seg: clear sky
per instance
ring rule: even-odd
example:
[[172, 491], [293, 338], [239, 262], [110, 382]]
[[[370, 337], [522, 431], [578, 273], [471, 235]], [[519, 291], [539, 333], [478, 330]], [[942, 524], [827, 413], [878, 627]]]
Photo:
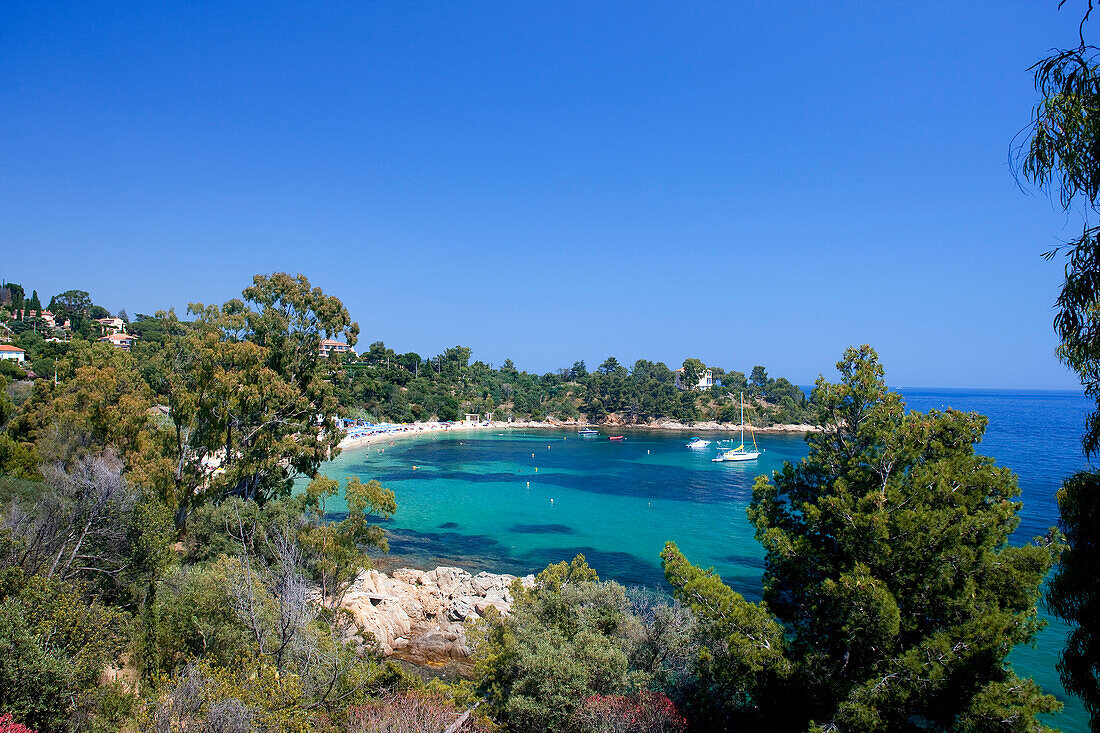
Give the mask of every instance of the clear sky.
[[1010, 141], [1027, 122], [1035, 99], [1028, 67], [1050, 48], [1075, 43], [1079, 10], [1023, 0], [1009, 2], [617, 3], [225, 3], [3, 3], [0, 12], [0, 276], [48, 295], [71, 288], [89, 290], [97, 303], [131, 313], [235, 298], [256, 272], [298, 271], [346, 303], [369, 341], [430, 355], [457, 343], [474, 348], [474, 357], [540, 372], [612, 355], [629, 364], [641, 356], [677, 365], [687, 356], [745, 372], [758, 362], [800, 384], [828, 372], [846, 345], [869, 342], [880, 350], [890, 385], [1073, 388], [1077, 380], [1053, 358], [1052, 308], [1063, 266], [1039, 257], [1054, 240], [1079, 233], [1080, 220], [1062, 213], [1044, 196], [1019, 190], [1008, 166]]

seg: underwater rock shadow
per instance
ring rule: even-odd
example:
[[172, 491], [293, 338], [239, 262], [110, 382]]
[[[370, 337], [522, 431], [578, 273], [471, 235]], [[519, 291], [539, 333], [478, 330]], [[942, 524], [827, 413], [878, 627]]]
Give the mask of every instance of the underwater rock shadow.
[[508, 528], [508, 532], [527, 534], [577, 534], [576, 530], [566, 525], [560, 524], [515, 524]]

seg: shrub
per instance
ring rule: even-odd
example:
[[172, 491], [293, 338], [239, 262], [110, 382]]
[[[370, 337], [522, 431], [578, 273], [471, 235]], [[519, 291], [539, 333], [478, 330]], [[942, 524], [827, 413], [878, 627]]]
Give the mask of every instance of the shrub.
[[[350, 708], [348, 716], [348, 733], [439, 733], [454, 723], [463, 713], [444, 697], [429, 693], [404, 692], [391, 694], [367, 704]], [[490, 730], [485, 723], [471, 715], [461, 729], [464, 733]]]
[[680, 715], [675, 706], [665, 695], [657, 692], [645, 691], [632, 695], [595, 695], [586, 699], [574, 716], [574, 728], [594, 733], [683, 733], [687, 728], [687, 721]]
[[35, 731], [17, 722], [15, 722], [11, 713], [6, 713], [0, 716], [0, 733], [35, 733]]

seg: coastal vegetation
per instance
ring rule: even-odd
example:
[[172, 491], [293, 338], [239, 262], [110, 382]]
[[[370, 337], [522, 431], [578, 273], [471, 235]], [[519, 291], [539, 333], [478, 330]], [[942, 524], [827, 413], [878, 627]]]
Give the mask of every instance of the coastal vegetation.
[[[1019, 509], [1015, 476], [973, 452], [985, 429], [984, 417], [956, 412], [906, 413], [899, 395], [887, 392], [876, 354], [868, 347], [849, 350], [839, 364], [840, 383], [819, 380], [811, 399], [758, 366], [748, 377], [689, 360], [679, 378], [664, 364], [639, 361], [629, 370], [610, 358], [590, 374], [584, 364], [542, 377], [474, 362], [460, 346], [428, 361], [390, 353], [379, 342], [359, 357], [322, 353], [322, 341], [336, 335], [354, 346], [359, 330], [342, 303], [296, 276], [258, 276], [241, 297], [219, 306], [192, 305], [190, 322], [168, 312], [134, 320], [144, 336], [127, 349], [79, 338], [52, 345], [51, 374], [27, 384], [20, 366], [6, 366], [0, 470], [0, 712], [40, 733], [76, 730], [343, 731], [424, 730], [468, 712], [469, 729], [600, 731], [765, 730], [1041, 730], [1036, 715], [1058, 709], [1058, 703], [1006, 666], [1005, 654], [1035, 636], [1040, 583], [1061, 549], [1056, 541], [1008, 547]], [[530, 409], [627, 420], [727, 409], [729, 391], [746, 391], [759, 411], [789, 409], [824, 428], [809, 438], [810, 457], [756, 483], [750, 515], [766, 554], [764, 600], [751, 604], [710, 571], [696, 567], [670, 542], [662, 557], [671, 593], [639, 590], [601, 579], [582, 557], [549, 566], [526, 585], [516, 580], [507, 615], [490, 605], [472, 629], [472, 679], [428, 682], [385, 657], [341, 601], [370, 562], [367, 549], [387, 547], [379, 521], [400, 512], [400, 498], [376, 480], [338, 482], [321, 474], [324, 461], [340, 452], [337, 420], [353, 410], [382, 409], [354, 390], [387, 379], [409, 410], [455, 408]], [[720, 387], [690, 388], [708, 368]], [[296, 476], [311, 479], [297, 494], [291, 488]], [[342, 496], [347, 513], [329, 509]]]
[[754, 367], [752, 380], [743, 373], [705, 365], [697, 359], [685, 359], [683, 385], [697, 385], [699, 376], [708, 368], [715, 383], [711, 387], [684, 389], [677, 387], [676, 373], [664, 363], [638, 359], [630, 369], [611, 356], [590, 372], [583, 360], [543, 376], [519, 370], [509, 358], [499, 368], [475, 359], [469, 349], [458, 345], [426, 360], [416, 353], [397, 354], [380, 341], [372, 343], [359, 357], [351, 359], [337, 388], [342, 403], [369, 419], [399, 422], [436, 419], [457, 421], [464, 413], [493, 414], [498, 420], [582, 420], [595, 423], [644, 424], [667, 418], [687, 425], [697, 421], [740, 422], [737, 394], [742, 391], [747, 395], [746, 421], [758, 426], [801, 423], [809, 419], [808, 401], [800, 389], [784, 378], [769, 378], [763, 366]]
[[[664, 363], [640, 359], [629, 367], [610, 356], [591, 372], [583, 360], [544, 375], [519, 370], [510, 358], [498, 367], [473, 359], [471, 349], [457, 345], [429, 358], [413, 352], [399, 354], [378, 340], [358, 354], [353, 350], [331, 355], [317, 364], [303, 366], [279, 357], [269, 364], [283, 379], [294, 383], [303, 367], [316, 371], [315, 385], [323, 385], [330, 400], [308, 396], [329, 411], [334, 403], [345, 414], [374, 422], [457, 421], [469, 412], [505, 420], [576, 420], [600, 423], [643, 425], [665, 420], [688, 425], [698, 422], [740, 423], [739, 393], [746, 395], [745, 421], [757, 427], [808, 423], [814, 416], [805, 393], [785, 377], [771, 378], [763, 365], [752, 366], [749, 375], [688, 357], [679, 374]], [[307, 292], [295, 294], [299, 302], [286, 301], [278, 314], [258, 299], [261, 292], [253, 286], [239, 299], [214, 307], [193, 303], [185, 320], [171, 310], [138, 315], [123, 328], [136, 339], [131, 347], [142, 377], [159, 401], [173, 411], [172, 422], [186, 427], [188, 419], [210, 419], [199, 403], [193, 416], [178, 413], [194, 400], [195, 364], [214, 364], [207, 351], [218, 348], [222, 360], [250, 358], [240, 339], [250, 333], [250, 342], [264, 343], [262, 329], [279, 328], [301, 308], [314, 307]], [[37, 377], [51, 377], [58, 361], [77, 345], [94, 342], [101, 334], [87, 312], [110, 318], [107, 310], [93, 304], [85, 291], [69, 291], [53, 298], [64, 318], [83, 328], [49, 328], [40, 316], [12, 320], [9, 308], [6, 321], [19, 332], [12, 342], [26, 350], [26, 363]], [[354, 347], [359, 330], [345, 311], [327, 314], [324, 304], [315, 304], [324, 318], [310, 327], [326, 338], [339, 338]], [[211, 447], [178, 445], [175, 450], [189, 453], [184, 463], [203, 460]], [[23, 288], [11, 283], [6, 291], [12, 300]], [[275, 480], [262, 471], [252, 474], [253, 481]], [[712, 384], [700, 387], [700, 378], [709, 373]], [[214, 390], [206, 391], [205, 400], [216, 399]], [[42, 335], [49, 334], [58, 341], [47, 341]], [[241, 310], [245, 302], [257, 308]], [[286, 288], [277, 297], [289, 298]], [[258, 486], [241, 490], [268, 490]], [[205, 374], [204, 387], [213, 374]]]

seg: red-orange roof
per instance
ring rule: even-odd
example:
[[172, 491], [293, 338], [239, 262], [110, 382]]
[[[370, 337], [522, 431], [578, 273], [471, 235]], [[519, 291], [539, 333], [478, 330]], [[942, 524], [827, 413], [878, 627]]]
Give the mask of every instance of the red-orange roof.
[[6, 344], [0, 344], [0, 351], [11, 352], [20, 352], [25, 353], [25, 350], [21, 348]]

